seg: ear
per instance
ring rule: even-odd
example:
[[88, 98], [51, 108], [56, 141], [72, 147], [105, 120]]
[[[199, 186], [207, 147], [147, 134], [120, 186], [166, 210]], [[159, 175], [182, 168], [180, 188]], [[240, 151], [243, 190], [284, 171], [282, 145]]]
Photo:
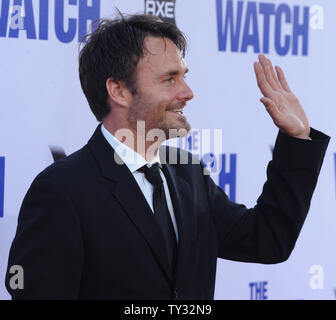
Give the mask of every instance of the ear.
[[127, 87], [123, 81], [115, 81], [114, 79], [110, 78], [106, 80], [106, 88], [109, 96], [113, 101], [121, 106], [125, 107], [129, 107], [133, 97], [131, 92]]

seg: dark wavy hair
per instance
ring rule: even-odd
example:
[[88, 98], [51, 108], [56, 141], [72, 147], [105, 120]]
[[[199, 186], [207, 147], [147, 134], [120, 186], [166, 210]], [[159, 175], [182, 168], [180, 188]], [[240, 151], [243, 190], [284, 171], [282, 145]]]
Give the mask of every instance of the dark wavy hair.
[[185, 36], [174, 24], [164, 22], [151, 15], [139, 14], [126, 17], [122, 15], [114, 20], [102, 19], [96, 22], [93, 26], [93, 31], [85, 36], [81, 44], [82, 47], [79, 54], [79, 75], [82, 89], [87, 99], [91, 109], [97, 120], [101, 122], [104, 117], [109, 114], [110, 108], [107, 101], [108, 92], [107, 94], [106, 83], [107, 79], [111, 78], [117, 81], [123, 81], [133, 94], [136, 92], [136, 84], [135, 73], [136, 67], [140, 59], [143, 55], [143, 49], [144, 39], [148, 36], [167, 38], [174, 42], [184, 58], [186, 52], [187, 42]]

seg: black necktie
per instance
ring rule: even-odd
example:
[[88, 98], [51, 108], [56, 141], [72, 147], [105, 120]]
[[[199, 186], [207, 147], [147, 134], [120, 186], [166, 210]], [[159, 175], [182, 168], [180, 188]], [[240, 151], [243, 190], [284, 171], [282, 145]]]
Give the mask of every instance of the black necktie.
[[152, 184], [154, 188], [153, 195], [153, 202], [154, 216], [162, 231], [163, 236], [166, 244], [168, 257], [171, 269], [173, 271], [175, 266], [175, 262], [177, 249], [177, 242], [175, 233], [170, 214], [168, 208], [164, 190], [163, 181], [160, 175], [160, 171], [158, 163], [154, 163], [150, 168], [146, 165], [137, 170], [144, 173], [147, 180]]

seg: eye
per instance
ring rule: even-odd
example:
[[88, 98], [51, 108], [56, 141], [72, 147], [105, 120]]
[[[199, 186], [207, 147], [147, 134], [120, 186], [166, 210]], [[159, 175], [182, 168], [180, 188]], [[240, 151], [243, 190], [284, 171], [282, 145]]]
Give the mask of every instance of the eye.
[[176, 80], [172, 77], [171, 77], [167, 79], [166, 78], [166, 82], [170, 83], [174, 83], [175, 81]]

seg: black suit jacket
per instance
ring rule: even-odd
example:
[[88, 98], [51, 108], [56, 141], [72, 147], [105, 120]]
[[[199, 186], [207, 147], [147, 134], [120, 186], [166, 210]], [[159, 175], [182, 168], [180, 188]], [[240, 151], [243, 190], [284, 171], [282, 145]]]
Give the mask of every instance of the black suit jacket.
[[[217, 257], [239, 261], [254, 262], [270, 264], [285, 261], [292, 251], [308, 211], [329, 138], [316, 130], [311, 130], [312, 142], [289, 137], [279, 131], [273, 154], [273, 159], [267, 167], [267, 180], [254, 208], [248, 209], [243, 205], [232, 202], [208, 175], [203, 175], [203, 168], [190, 153], [178, 149], [162, 147], [160, 151], [164, 162], [170, 151], [176, 154], [187, 158], [190, 164], [165, 164], [164, 169], [171, 194], [178, 226], [179, 240], [177, 264], [175, 277], [169, 272], [167, 259], [164, 250], [164, 243], [151, 211], [137, 183], [125, 164], [119, 166], [114, 159], [114, 151], [102, 135], [100, 125], [85, 147], [62, 160], [57, 161], [37, 176], [26, 195], [19, 214], [17, 231], [11, 247], [6, 278], [6, 286], [13, 299], [213, 299]], [[24, 289], [11, 289], [9, 284], [11, 276], [8, 269], [13, 265], [22, 265], [24, 272]]]

